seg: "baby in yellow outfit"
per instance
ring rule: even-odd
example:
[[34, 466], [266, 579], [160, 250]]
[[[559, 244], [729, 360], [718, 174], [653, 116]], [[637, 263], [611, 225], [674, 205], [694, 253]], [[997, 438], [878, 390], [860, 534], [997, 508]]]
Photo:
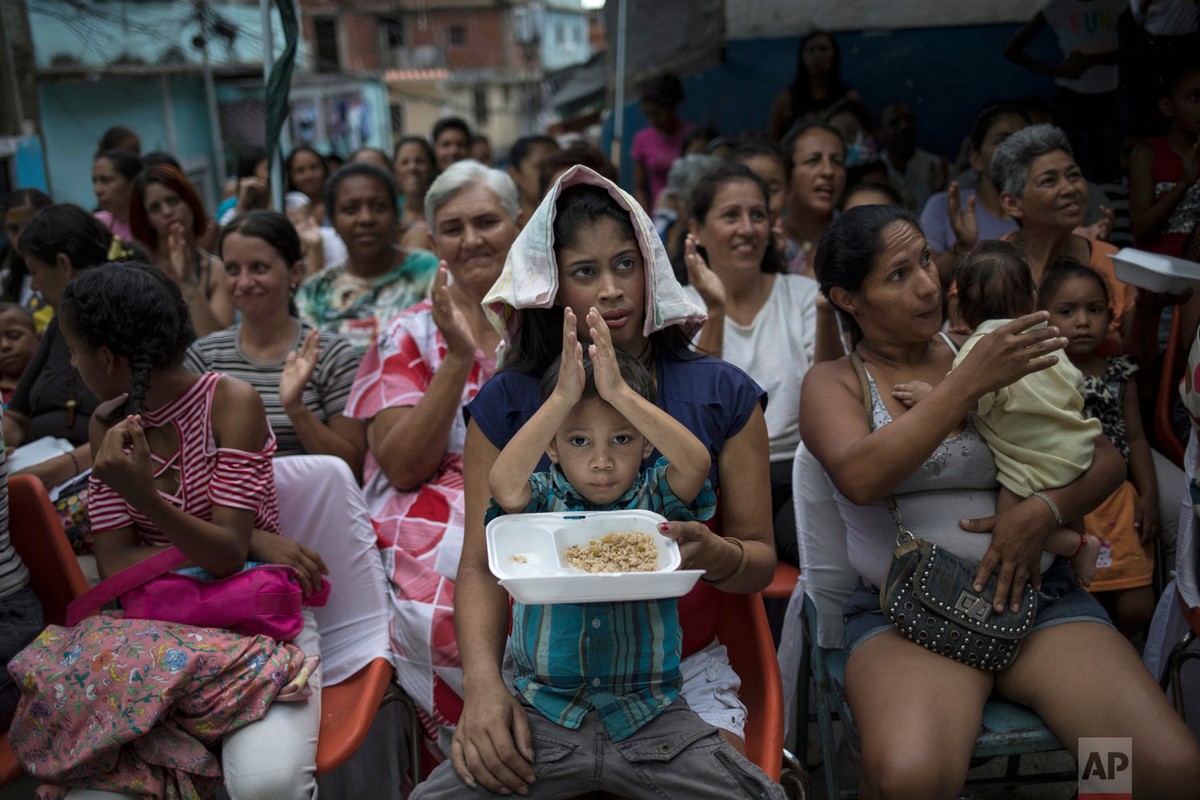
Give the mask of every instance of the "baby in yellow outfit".
[[[1044, 499], [1058, 517], [1057, 507], [1042, 492], [1069, 484], [1091, 466], [1096, 438], [1102, 434], [1100, 421], [1083, 417], [1083, 374], [1062, 355], [1056, 364], [981, 397], [971, 418], [992, 451], [1001, 488], [996, 502], [999, 511], [1035, 494]], [[960, 317], [974, 332], [959, 350], [953, 365], [958, 365], [982, 337], [1014, 319], [1036, 311], [1036, 290], [1029, 266], [1012, 243], [991, 240], [976, 247], [955, 273]], [[1068, 557], [1082, 585], [1089, 585], [1095, 572], [1100, 539], [1084, 532], [1081, 525], [1056, 529], [1046, 540], [1045, 551]], [[929, 391], [921, 381], [896, 386], [896, 396], [911, 407]]]

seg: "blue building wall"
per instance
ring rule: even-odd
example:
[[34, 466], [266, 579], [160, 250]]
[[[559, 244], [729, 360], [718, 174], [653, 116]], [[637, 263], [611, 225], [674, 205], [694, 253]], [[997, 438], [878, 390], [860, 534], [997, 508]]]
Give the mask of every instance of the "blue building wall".
[[[586, 14], [581, 11], [582, 5], [576, 5], [576, 10], [559, 9], [548, 3], [544, 9], [541, 45], [541, 58], [544, 69], [548, 71], [560, 70], [566, 67], [586, 62], [592, 53], [588, 35], [588, 19]], [[562, 42], [558, 42], [558, 32], [561, 25], [563, 36]]]
[[[848, 32], [835, 34], [840, 48], [843, 80], [856, 89], [876, 117], [883, 106], [896, 100], [908, 103], [916, 111], [922, 147], [953, 158], [970, 127], [975, 112], [990, 102], [1032, 94], [1049, 97], [1053, 91], [1052, 81], [1022, 69], [1002, 57], [1004, 47], [1020, 25], [987, 25], [956, 28], [928, 28], [878, 32]], [[712, 126], [725, 135], [764, 130], [774, 97], [794, 78], [799, 38], [729, 41], [723, 64], [684, 79], [686, 99], [679, 110], [683, 118], [698, 125]], [[628, 155], [633, 133], [646, 125], [636, 94], [626, 108], [622, 163], [622, 183], [632, 185], [632, 167]], [[1052, 34], [1044, 30], [1029, 47], [1029, 53], [1052, 62], [1061, 57]], [[605, 148], [612, 139], [612, 116], [604, 125]]]
[[[88, 208], [94, 207], [95, 200], [91, 185], [92, 161], [97, 141], [110, 126], [121, 124], [133, 128], [140, 135], [143, 153], [158, 150], [169, 150], [160, 78], [132, 79], [108, 78], [102, 81], [42, 81], [39, 85], [42, 131], [46, 149], [47, 170], [52, 197], [58, 202], [72, 202]], [[205, 158], [211, 162], [212, 145], [203, 82], [199, 76], [174, 76], [167, 78], [177, 144], [176, 155], [185, 165], [190, 159]], [[202, 196], [209, 195], [216, 187], [196, 187]]]

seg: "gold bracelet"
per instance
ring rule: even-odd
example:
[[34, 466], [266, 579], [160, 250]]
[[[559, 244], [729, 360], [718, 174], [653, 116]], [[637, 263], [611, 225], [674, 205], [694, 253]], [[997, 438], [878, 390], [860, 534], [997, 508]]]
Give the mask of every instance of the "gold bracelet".
[[73, 450], [66, 453], [70, 458], [72, 462], [74, 467], [74, 471], [73, 475], [77, 475], [81, 472], [79, 464], [77, 458], [74, 454]]
[[727, 541], [735, 545], [740, 550], [740, 560], [737, 566], [722, 578], [716, 580], [705, 577], [701, 578], [704, 582], [710, 585], [719, 587], [725, 585], [739, 578], [746, 568], [748, 564], [749, 554], [744, 542], [740, 539], [733, 537], [722, 537]]

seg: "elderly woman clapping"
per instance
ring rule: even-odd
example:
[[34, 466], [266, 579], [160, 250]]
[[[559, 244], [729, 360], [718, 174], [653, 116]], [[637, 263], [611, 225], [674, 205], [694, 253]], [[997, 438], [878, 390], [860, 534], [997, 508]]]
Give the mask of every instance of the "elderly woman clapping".
[[392, 627], [396, 652], [401, 654], [399, 681], [424, 711], [442, 725], [456, 722], [457, 696], [463, 689], [452, 624], [453, 588], [463, 539], [462, 454], [466, 430], [461, 409], [495, 371], [499, 335], [485, 317], [480, 302], [500, 274], [521, 220], [516, 186], [505, 173], [468, 160], [453, 164], [433, 182], [425, 198], [425, 212], [441, 260], [430, 298], [400, 313], [365, 354], [346, 413], [366, 421], [369, 448], [365, 472], [365, 489], [393, 590]]

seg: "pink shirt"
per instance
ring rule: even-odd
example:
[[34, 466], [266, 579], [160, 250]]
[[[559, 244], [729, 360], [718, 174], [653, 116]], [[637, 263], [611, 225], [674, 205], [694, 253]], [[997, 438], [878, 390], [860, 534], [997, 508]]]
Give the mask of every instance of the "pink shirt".
[[651, 126], [642, 129], [634, 135], [631, 150], [631, 156], [634, 160], [643, 162], [649, 181], [651, 193], [651, 207], [644, 210], [650, 213], [657, 204], [659, 195], [666, 184], [669, 170], [674, 161], [682, 155], [683, 141], [694, 126], [685, 122], [675, 134], [668, 135]]
[[124, 241], [133, 241], [132, 232], [130, 226], [126, 223], [121, 222], [114, 217], [111, 212], [102, 210], [94, 212], [94, 217], [99, 220], [115, 235]]
[[[218, 447], [212, 434], [211, 415], [212, 399], [221, 373], [206, 373], [187, 391], [161, 408], [142, 412], [147, 427], [174, 426], [179, 440], [179, 450], [166, 461], [153, 454], [155, 477], [178, 470], [180, 488], [177, 494], [159, 493], [163, 498], [195, 517], [211, 522], [213, 505], [218, 505], [255, 512], [254, 527], [274, 533], [279, 533], [279, 516], [271, 458], [276, 447], [273, 432], [261, 452], [250, 452]], [[172, 542], [156, 528], [152, 522], [93, 474], [89, 481], [89, 514], [94, 534], [131, 526], [137, 530], [144, 545], [168, 545]]]

